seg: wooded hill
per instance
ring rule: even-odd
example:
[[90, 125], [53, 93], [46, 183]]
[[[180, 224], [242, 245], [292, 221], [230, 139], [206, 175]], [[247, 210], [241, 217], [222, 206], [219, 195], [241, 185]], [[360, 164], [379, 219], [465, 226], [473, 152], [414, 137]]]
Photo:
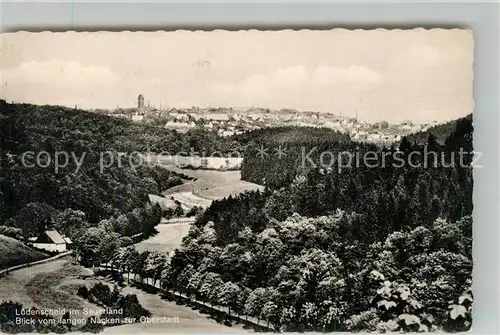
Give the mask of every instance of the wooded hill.
[[[436, 167], [394, 166], [394, 159], [384, 166], [347, 169], [338, 174], [336, 167], [311, 169], [305, 173], [296, 175], [291, 183], [262, 193], [252, 192], [214, 202], [198, 220], [183, 242], [183, 248], [170, 259], [168, 255], [163, 262], [149, 270], [167, 287], [194, 295], [199, 299], [226, 304], [236, 311], [267, 320], [282, 331], [462, 331], [470, 328], [472, 296], [470, 292], [472, 264], [472, 170], [469, 156], [461, 166], [453, 153], [461, 149], [472, 152], [472, 122], [466, 118], [457, 121], [454, 129], [441, 146], [432, 135], [427, 138], [427, 145], [454, 164]], [[275, 168], [261, 168], [259, 172], [267, 178], [279, 178], [277, 173], [293, 175], [295, 167], [274, 160]], [[400, 146], [401, 157], [406, 160], [413, 151], [423, 153], [423, 146], [411, 144], [406, 138]], [[386, 152], [397, 152], [389, 147]]]
[[426, 143], [428, 138], [429, 134], [433, 134], [436, 138], [436, 139], [440, 144], [444, 144], [446, 138], [450, 136], [453, 131], [455, 131], [456, 125], [460, 122], [464, 120], [469, 120], [472, 124], [473, 118], [472, 114], [468, 114], [467, 116], [441, 124], [431, 127], [425, 131], [423, 131], [412, 134], [406, 136], [410, 142], [422, 145]]
[[[146, 216], [153, 218], [156, 214], [144, 207], [148, 200], [148, 193], [157, 194], [167, 188], [182, 183], [181, 176], [166, 170], [145, 165], [135, 168], [130, 165], [130, 157], [126, 155], [119, 157], [118, 152], [129, 152], [137, 149], [141, 150], [155, 143], [163, 143], [168, 148], [187, 145], [176, 133], [134, 124], [123, 120], [57, 106], [40, 106], [25, 104], [10, 104], [0, 100], [0, 225], [22, 228], [25, 238], [36, 235], [47, 227], [53, 227], [70, 236], [78, 230], [97, 225], [101, 220], [124, 215], [129, 217], [115, 224], [115, 231], [126, 237], [150, 229], [155, 219], [141, 220]], [[68, 164], [55, 172], [54, 165], [57, 151], [69, 153], [70, 157]], [[115, 163], [101, 171], [100, 162], [102, 152], [110, 152]], [[37, 154], [44, 151], [49, 155], [41, 156], [40, 164], [35, 164]], [[80, 169], [72, 157], [83, 159]], [[32, 152], [31, 156], [23, 157], [25, 152]]]
[[333, 148], [335, 153], [354, 147], [348, 134], [341, 133], [327, 128], [299, 127], [278, 127], [261, 129], [240, 135], [237, 139], [241, 144], [246, 144], [246, 148], [241, 172], [241, 179], [270, 187], [274, 189], [291, 183], [297, 174], [303, 173], [311, 167], [306, 163], [303, 167], [303, 157], [314, 148], [314, 152], [309, 156], [318, 163], [320, 153]]

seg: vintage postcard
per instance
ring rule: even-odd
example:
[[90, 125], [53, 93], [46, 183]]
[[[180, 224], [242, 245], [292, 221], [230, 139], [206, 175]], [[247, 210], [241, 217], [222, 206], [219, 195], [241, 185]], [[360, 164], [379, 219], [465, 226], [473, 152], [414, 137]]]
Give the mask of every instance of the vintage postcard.
[[336, 30], [119, 32], [9, 33], [1, 36], [0, 187], [0, 332], [5, 333], [85, 332], [115, 334], [294, 332], [465, 332], [472, 326], [472, 171], [478, 158], [473, 153], [473, 32], [459, 29], [367, 30]]

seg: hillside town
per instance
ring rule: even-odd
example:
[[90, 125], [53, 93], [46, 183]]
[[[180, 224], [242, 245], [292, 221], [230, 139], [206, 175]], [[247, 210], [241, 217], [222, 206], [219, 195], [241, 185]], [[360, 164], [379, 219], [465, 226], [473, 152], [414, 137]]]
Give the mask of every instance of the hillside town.
[[199, 107], [183, 108], [163, 108], [144, 103], [144, 97], [141, 93], [137, 100], [137, 107], [131, 108], [118, 108], [111, 110], [98, 109], [92, 111], [116, 117], [130, 119], [135, 122], [157, 125], [183, 133], [191, 129], [202, 128], [217, 132], [221, 137], [226, 137], [240, 134], [247, 130], [252, 130], [270, 127], [290, 126], [324, 128], [333, 129], [350, 135], [351, 139], [364, 142], [379, 143], [391, 143], [399, 141], [403, 135], [424, 131], [439, 123], [435, 121], [423, 124], [415, 124], [410, 121], [405, 121], [398, 124], [390, 124], [385, 121], [371, 123], [358, 118], [358, 110], [355, 117], [342, 115], [329, 112], [325, 113], [314, 111], [300, 111], [293, 109], [282, 109], [276, 110], [258, 107], [231, 107], [203, 108]]

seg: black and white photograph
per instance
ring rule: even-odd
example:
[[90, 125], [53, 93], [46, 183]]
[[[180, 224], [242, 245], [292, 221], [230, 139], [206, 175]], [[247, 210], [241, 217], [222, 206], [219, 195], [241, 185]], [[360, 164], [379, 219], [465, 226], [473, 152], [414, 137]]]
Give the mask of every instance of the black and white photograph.
[[473, 150], [473, 91], [474, 35], [470, 29], [339, 29], [321, 30], [183, 30], [144, 32], [29, 32], [1, 33], [0, 167], [0, 333], [213, 334], [340, 332], [462, 332], [471, 330], [473, 301], [472, 280], [473, 170], [481, 168], [481, 153]]

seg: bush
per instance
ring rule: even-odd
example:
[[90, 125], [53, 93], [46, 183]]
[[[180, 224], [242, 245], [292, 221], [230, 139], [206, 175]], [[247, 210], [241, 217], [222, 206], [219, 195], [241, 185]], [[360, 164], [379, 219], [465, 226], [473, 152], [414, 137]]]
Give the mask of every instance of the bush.
[[143, 316], [146, 317], [150, 317], [151, 313], [147, 310], [142, 307], [139, 303], [136, 294], [129, 294], [125, 296], [121, 296], [118, 300], [116, 304], [117, 309], [123, 308], [123, 313], [121, 316], [125, 318], [134, 318], [138, 319]]
[[194, 206], [186, 213], [186, 217], [191, 217], [196, 216], [202, 212], [203, 210], [203, 208], [199, 206]]
[[107, 306], [112, 306], [117, 302], [118, 298], [118, 296], [117, 292], [111, 292], [110, 288], [106, 285], [101, 283], [97, 283], [91, 288], [89, 292], [95, 299], [99, 301], [103, 304]]
[[173, 214], [175, 215], [173, 216], [179, 217], [183, 215], [184, 215], [184, 211], [181, 204], [179, 203], [175, 209]]
[[167, 219], [169, 219], [173, 217], [174, 215], [174, 210], [172, 208], [168, 208], [162, 211], [162, 216]]
[[87, 333], [97, 333], [101, 332], [104, 328], [103, 324], [99, 322], [98, 323], [99, 319], [95, 316], [93, 316], [88, 318], [86, 323], [80, 329], [82, 332]]
[[82, 286], [78, 289], [77, 294], [77, 295], [85, 299], [88, 299], [89, 297], [89, 291], [86, 286]]

